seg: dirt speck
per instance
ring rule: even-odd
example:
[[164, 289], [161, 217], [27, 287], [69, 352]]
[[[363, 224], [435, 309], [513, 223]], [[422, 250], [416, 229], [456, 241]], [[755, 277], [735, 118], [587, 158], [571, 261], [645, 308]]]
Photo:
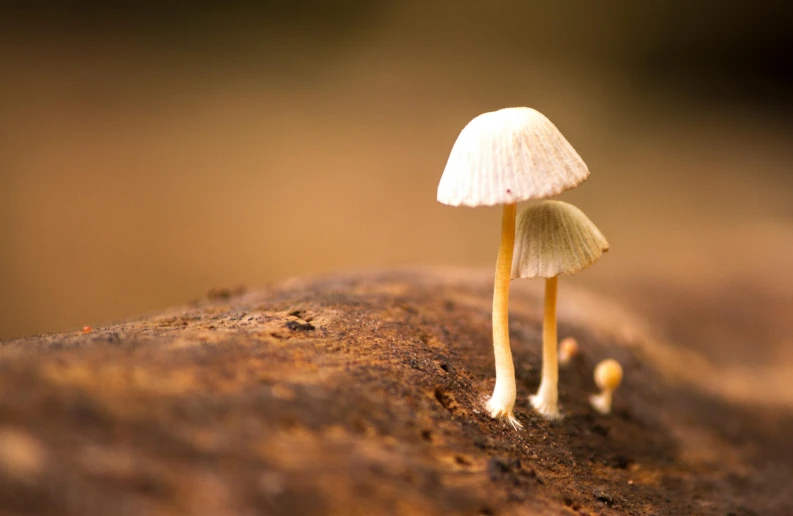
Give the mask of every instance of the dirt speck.
[[290, 320], [285, 323], [285, 327], [293, 331], [312, 331], [316, 329], [312, 324], [307, 322], [303, 323], [294, 320]]

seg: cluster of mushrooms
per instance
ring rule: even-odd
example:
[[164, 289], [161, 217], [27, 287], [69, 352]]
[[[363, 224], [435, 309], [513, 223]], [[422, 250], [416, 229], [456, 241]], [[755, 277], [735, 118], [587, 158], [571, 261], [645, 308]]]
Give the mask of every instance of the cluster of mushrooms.
[[[503, 206], [501, 238], [496, 265], [492, 317], [496, 375], [495, 389], [486, 406], [492, 418], [504, 418], [516, 428], [521, 426], [513, 412], [516, 396], [515, 374], [509, 340], [508, 307], [510, 280], [518, 278], [545, 278], [542, 367], [541, 382], [536, 395], [530, 397], [531, 406], [547, 419], [559, 419], [556, 305], [558, 276], [576, 273], [594, 264], [609, 247], [605, 237], [580, 209], [568, 203], [547, 199], [579, 185], [590, 174], [586, 164], [550, 120], [533, 108], [519, 107], [502, 109], [477, 116], [462, 130], [453, 147], [438, 187], [437, 201], [452, 206]], [[621, 383], [622, 371], [616, 360], [606, 360], [596, 367], [594, 380], [603, 391], [589, 400], [602, 414], [610, 411], [612, 391]], [[517, 202], [540, 200], [530, 205], [516, 217]]]

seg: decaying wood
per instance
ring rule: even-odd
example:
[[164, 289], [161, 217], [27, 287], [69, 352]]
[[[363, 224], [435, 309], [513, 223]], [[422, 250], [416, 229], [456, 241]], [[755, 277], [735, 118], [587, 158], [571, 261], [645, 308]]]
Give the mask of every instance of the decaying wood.
[[[487, 416], [483, 404], [494, 383], [490, 320], [492, 277], [436, 270], [358, 274], [287, 282], [257, 293], [214, 291], [210, 299], [144, 318], [80, 333], [39, 336], [0, 344], [0, 514], [103, 514], [442, 515], [579, 514], [785, 514], [792, 510], [791, 444], [782, 429], [790, 429], [790, 413], [737, 406], [667, 378], [643, 350], [640, 339], [631, 342], [564, 316], [582, 310], [561, 287], [559, 335], [576, 337], [582, 351], [560, 374], [560, 400], [565, 419], [551, 424], [532, 412], [526, 398], [540, 382], [541, 300], [516, 282], [510, 307], [510, 329], [518, 381], [516, 415], [525, 427], [520, 432]], [[592, 378], [593, 365], [607, 356], [620, 360], [626, 374], [610, 416], [596, 415], [586, 398], [596, 391]]]

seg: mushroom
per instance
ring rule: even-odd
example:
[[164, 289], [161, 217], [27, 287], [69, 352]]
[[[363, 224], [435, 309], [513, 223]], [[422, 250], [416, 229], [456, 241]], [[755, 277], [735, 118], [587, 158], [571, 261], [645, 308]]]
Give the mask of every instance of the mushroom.
[[458, 137], [452, 149], [438, 187], [437, 201], [452, 206], [503, 206], [501, 237], [496, 266], [492, 318], [496, 376], [495, 388], [486, 406], [492, 418], [505, 418], [516, 428], [520, 426], [513, 413], [516, 394], [515, 376], [509, 342], [508, 323], [508, 305], [510, 274], [515, 234], [516, 202], [553, 196], [576, 186], [586, 179], [589, 172], [584, 162], [555, 126], [542, 114], [531, 108], [520, 107], [503, 109], [479, 115], [466, 125]]
[[536, 395], [529, 398], [532, 406], [545, 417], [551, 419], [559, 418], [556, 305], [558, 276], [574, 274], [594, 264], [609, 247], [605, 237], [580, 209], [570, 204], [559, 201], [542, 201], [528, 207], [518, 217], [518, 225], [512, 271], [512, 278], [546, 278], [545, 289], [543, 335], [543, 360], [541, 384]]
[[606, 359], [598, 364], [594, 371], [594, 377], [596, 385], [601, 389], [601, 394], [590, 396], [590, 402], [595, 409], [602, 414], [606, 414], [610, 413], [613, 393], [619, 386], [621, 382], [623, 374], [620, 364], [615, 359]]
[[579, 347], [575, 338], [571, 337], [566, 337], [559, 342], [559, 365], [566, 365], [570, 363], [574, 357], [578, 355]]

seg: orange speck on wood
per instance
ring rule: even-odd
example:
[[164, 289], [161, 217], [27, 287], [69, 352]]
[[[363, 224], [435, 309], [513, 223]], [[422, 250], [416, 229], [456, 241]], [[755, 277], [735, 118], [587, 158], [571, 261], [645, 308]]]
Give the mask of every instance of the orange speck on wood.
[[89, 325], [87, 325], [82, 328], [82, 333], [87, 334], [87, 333], [91, 333], [93, 330], [91, 326]]

